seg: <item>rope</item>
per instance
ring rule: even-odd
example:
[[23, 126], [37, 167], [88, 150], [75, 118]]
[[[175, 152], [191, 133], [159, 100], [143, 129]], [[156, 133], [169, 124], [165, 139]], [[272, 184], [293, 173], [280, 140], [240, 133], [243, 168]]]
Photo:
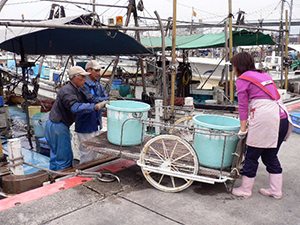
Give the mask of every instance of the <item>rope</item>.
[[190, 75], [188, 70], [186, 68], [183, 74], [182, 81], [183, 86], [187, 86], [189, 83], [190, 79]]

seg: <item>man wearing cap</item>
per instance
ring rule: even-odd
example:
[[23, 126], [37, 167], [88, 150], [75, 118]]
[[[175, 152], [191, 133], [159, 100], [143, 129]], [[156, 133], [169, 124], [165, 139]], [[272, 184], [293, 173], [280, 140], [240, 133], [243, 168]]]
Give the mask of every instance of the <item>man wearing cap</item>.
[[82, 67], [76, 66], [70, 68], [69, 73], [70, 82], [68, 84], [61, 88], [57, 95], [57, 97], [50, 112], [49, 119], [46, 123], [45, 130], [45, 136], [50, 147], [50, 169], [55, 171], [63, 169], [72, 166], [73, 156], [70, 139], [71, 139], [69, 128], [75, 120], [77, 115], [94, 112], [101, 108], [102, 104], [88, 103], [84, 96], [79, 90], [79, 88], [83, 87], [87, 76], [91, 73], [85, 71]]
[[[101, 110], [97, 111], [94, 111], [90, 113], [82, 114], [77, 116], [75, 124], [75, 130], [77, 133], [80, 144], [79, 148], [80, 154], [80, 164], [94, 159], [97, 157], [97, 152], [91, 151], [85, 148], [82, 144], [83, 142], [92, 138], [96, 136], [98, 132], [98, 125], [102, 130], [102, 111]], [[87, 63], [85, 67], [87, 72], [91, 73], [86, 79], [84, 86], [81, 89], [85, 96], [88, 101], [94, 103], [102, 102], [104, 106], [108, 102], [109, 98], [107, 93], [98, 80], [100, 76], [100, 65], [94, 60], [92, 60]]]

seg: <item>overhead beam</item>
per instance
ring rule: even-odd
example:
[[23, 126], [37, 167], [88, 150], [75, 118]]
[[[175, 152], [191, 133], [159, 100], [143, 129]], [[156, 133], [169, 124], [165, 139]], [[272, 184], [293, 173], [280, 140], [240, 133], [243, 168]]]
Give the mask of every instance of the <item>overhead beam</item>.
[[74, 29], [93, 30], [120, 30], [145, 31], [157, 31], [161, 29], [158, 27], [131, 27], [111, 26], [104, 26], [98, 27], [94, 26], [74, 25], [56, 25], [47, 23], [35, 22], [10, 22], [6, 21], [8, 22], [0, 22], [0, 26], [10, 27], [28, 27], [47, 28], [55, 28], [70, 29]]

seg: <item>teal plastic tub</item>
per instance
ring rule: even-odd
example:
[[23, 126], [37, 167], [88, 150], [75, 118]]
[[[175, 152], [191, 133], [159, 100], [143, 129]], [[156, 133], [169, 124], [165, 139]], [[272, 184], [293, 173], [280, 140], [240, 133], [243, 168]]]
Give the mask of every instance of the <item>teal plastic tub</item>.
[[49, 116], [49, 112], [45, 113], [38, 113], [34, 115], [31, 119], [31, 125], [33, 126], [35, 135], [37, 137], [43, 137], [45, 136], [44, 133], [46, 121], [48, 120]]
[[141, 102], [125, 100], [125, 101], [119, 100], [121, 101], [110, 101], [110, 105], [106, 105], [107, 109], [107, 137], [109, 142], [117, 145], [121, 145], [121, 132], [123, 123], [124, 123], [122, 141], [122, 146], [128, 146], [139, 145], [144, 139], [145, 132], [146, 126], [143, 131], [143, 123], [139, 120], [131, 120], [125, 121], [128, 119], [137, 117], [143, 120], [148, 119], [148, 110], [150, 109], [150, 105]]
[[234, 134], [226, 137], [226, 142], [224, 155], [223, 168], [229, 167], [232, 165], [233, 157], [233, 153], [235, 152], [237, 144], [239, 140], [237, 134], [240, 128], [240, 121], [236, 119], [230, 117], [215, 115], [200, 115], [192, 117], [195, 128], [207, 129], [203, 131], [204, 134], [195, 133], [194, 142], [194, 148], [197, 153], [200, 165], [212, 168], [221, 168], [222, 166], [223, 151], [225, 138], [224, 136], [214, 135], [215, 132], [211, 133], [208, 129], [218, 132], [225, 131], [231, 132]]
[[130, 95], [130, 91], [131, 87], [130, 85], [120, 85], [120, 87], [119, 92], [122, 97], [124, 97], [128, 95], [129, 93]]

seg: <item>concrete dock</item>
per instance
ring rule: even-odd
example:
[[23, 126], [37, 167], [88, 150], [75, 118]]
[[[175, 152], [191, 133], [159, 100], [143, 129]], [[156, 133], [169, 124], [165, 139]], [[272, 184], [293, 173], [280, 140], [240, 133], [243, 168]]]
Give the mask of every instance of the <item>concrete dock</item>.
[[[35, 195], [35, 200], [30, 200], [29, 197], [35, 193], [22, 193], [24, 199], [28, 198], [24, 204], [20, 199], [15, 198], [15, 202], [10, 202], [13, 206], [5, 210], [6, 199], [0, 201], [0, 207], [5, 208], [0, 213], [0, 224], [6, 225], [13, 224], [47, 224], [52, 225], [81, 224], [88, 225], [99, 224], [112, 225], [153, 224], [157, 225], [178, 224], [252, 224], [268, 224], [272, 225], [289, 224], [300, 224], [300, 181], [299, 177], [300, 147], [300, 134], [293, 132], [289, 140], [282, 145], [279, 156], [283, 169], [283, 198], [279, 200], [261, 195], [258, 191], [262, 187], [268, 187], [269, 181], [268, 174], [261, 160], [255, 183], [252, 197], [247, 199], [234, 196], [228, 193], [223, 183], [210, 184], [195, 182], [190, 187], [179, 193], [168, 193], [157, 190], [147, 182], [138, 166], [131, 167], [116, 173], [122, 182], [102, 183], [96, 179], [82, 178], [77, 186], [67, 187], [66, 181], [62, 180], [42, 188], [49, 191], [49, 194], [42, 191], [41, 197]], [[237, 179], [235, 186], [240, 186], [241, 179]], [[53, 187], [56, 191], [51, 192], [48, 187]], [[60, 181], [64, 188], [59, 188]], [[300, 112], [299, 108], [292, 112]]]

